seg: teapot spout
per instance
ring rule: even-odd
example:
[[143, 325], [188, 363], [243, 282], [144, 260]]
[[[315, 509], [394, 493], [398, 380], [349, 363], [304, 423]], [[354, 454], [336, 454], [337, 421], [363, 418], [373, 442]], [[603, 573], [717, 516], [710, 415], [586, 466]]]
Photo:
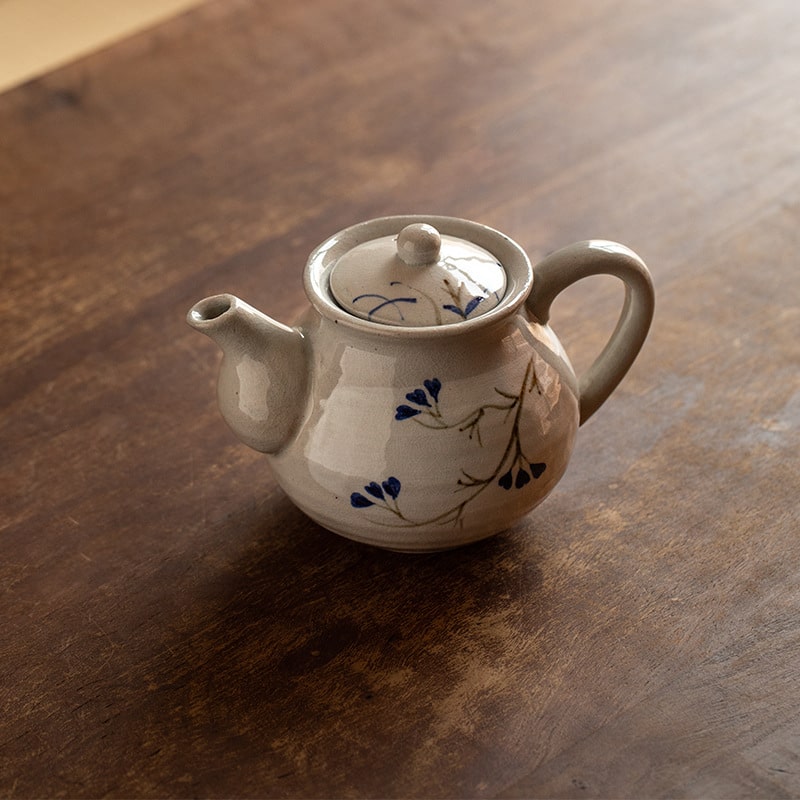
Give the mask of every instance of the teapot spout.
[[301, 332], [275, 321], [233, 295], [222, 294], [204, 298], [193, 306], [186, 316], [189, 325], [214, 340], [223, 351], [217, 390], [218, 404], [223, 417], [235, 434], [247, 445], [261, 452], [273, 454], [284, 448], [293, 435], [304, 413], [308, 380], [308, 363], [305, 339]]

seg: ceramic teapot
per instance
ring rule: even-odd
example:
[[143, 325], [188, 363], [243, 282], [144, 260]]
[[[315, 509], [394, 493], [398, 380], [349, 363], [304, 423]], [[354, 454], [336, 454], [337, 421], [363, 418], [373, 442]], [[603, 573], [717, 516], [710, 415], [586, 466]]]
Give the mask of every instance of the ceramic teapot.
[[[267, 455], [280, 486], [300, 509], [322, 526], [351, 539], [399, 551], [440, 551], [505, 531], [546, 497], [565, 471], [578, 429], [610, 395], [636, 358], [649, 329], [654, 307], [653, 281], [639, 256], [621, 244], [593, 239], [560, 249], [533, 268], [522, 248], [505, 235], [481, 224], [449, 217], [399, 215], [356, 224], [332, 236], [311, 253], [303, 280], [311, 307], [290, 327], [270, 319], [230, 293], [201, 299], [187, 314], [188, 324], [215, 340], [223, 351], [217, 398], [223, 418], [243, 442]], [[569, 284], [596, 273], [613, 275], [625, 283], [625, 299], [618, 325], [590, 368], [579, 379], [549, 324], [550, 303]]]

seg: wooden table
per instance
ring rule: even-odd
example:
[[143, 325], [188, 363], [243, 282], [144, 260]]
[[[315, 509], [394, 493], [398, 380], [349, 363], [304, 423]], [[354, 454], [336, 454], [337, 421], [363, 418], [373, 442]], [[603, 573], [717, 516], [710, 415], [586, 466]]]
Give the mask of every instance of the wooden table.
[[[0, 97], [1, 418], [0, 423], [0, 794], [4, 797], [800, 797], [800, 181], [800, 20], [794, 0], [527, 2], [523, 0], [370, 3], [348, 0], [291, 3], [219, 0]], [[419, 557], [377, 551], [328, 534], [297, 512], [278, 488], [263, 457], [236, 442], [214, 406], [217, 349], [184, 325], [185, 311], [203, 295], [229, 290], [287, 323], [305, 306], [301, 270], [312, 247], [348, 224], [384, 214], [422, 211], [465, 217], [501, 228], [537, 258], [573, 240], [602, 236], [629, 244], [649, 262], [659, 294], [655, 327], [632, 372], [581, 433], [568, 473], [552, 496], [515, 530], [470, 548]], [[552, 321], [580, 370], [588, 364], [614, 325], [621, 297], [614, 280], [591, 279], [557, 300]]]

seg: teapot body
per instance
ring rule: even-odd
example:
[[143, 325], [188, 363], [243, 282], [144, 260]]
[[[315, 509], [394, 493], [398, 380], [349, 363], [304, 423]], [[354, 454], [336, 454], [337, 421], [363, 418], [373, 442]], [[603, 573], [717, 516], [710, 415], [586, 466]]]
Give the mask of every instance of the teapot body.
[[442, 550], [475, 541], [509, 528], [548, 495], [566, 469], [579, 423], [577, 381], [564, 351], [549, 327], [532, 320], [523, 306], [514, 313], [471, 331], [439, 336], [376, 336], [359, 325], [341, 324], [310, 309], [295, 327], [306, 338], [310, 355], [307, 406], [294, 436], [281, 451], [269, 456], [277, 480], [296, 505], [323, 527], [355, 540], [399, 551]]

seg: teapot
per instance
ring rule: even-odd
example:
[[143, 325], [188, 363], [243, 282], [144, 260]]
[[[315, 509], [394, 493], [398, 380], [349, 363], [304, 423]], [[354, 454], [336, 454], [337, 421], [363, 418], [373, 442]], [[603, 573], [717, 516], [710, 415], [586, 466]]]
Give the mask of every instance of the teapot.
[[[310, 254], [303, 280], [310, 306], [290, 327], [274, 320], [232, 295], [223, 293], [198, 301], [186, 315], [189, 325], [213, 339], [222, 349], [217, 398], [222, 417], [245, 444], [266, 454], [279, 485], [301, 510], [324, 528], [351, 539], [397, 551], [421, 552], [448, 549], [506, 531], [549, 494], [566, 470], [578, 429], [614, 391], [632, 364], [647, 336], [654, 309], [653, 281], [642, 259], [626, 246], [603, 240], [583, 241], [557, 250], [533, 267], [523, 249], [503, 233], [478, 223], [447, 216], [387, 216], [353, 225], [327, 239]], [[549, 322], [551, 303], [562, 290], [586, 276], [613, 275], [625, 284], [625, 300], [616, 328], [592, 365], [578, 378]]]

